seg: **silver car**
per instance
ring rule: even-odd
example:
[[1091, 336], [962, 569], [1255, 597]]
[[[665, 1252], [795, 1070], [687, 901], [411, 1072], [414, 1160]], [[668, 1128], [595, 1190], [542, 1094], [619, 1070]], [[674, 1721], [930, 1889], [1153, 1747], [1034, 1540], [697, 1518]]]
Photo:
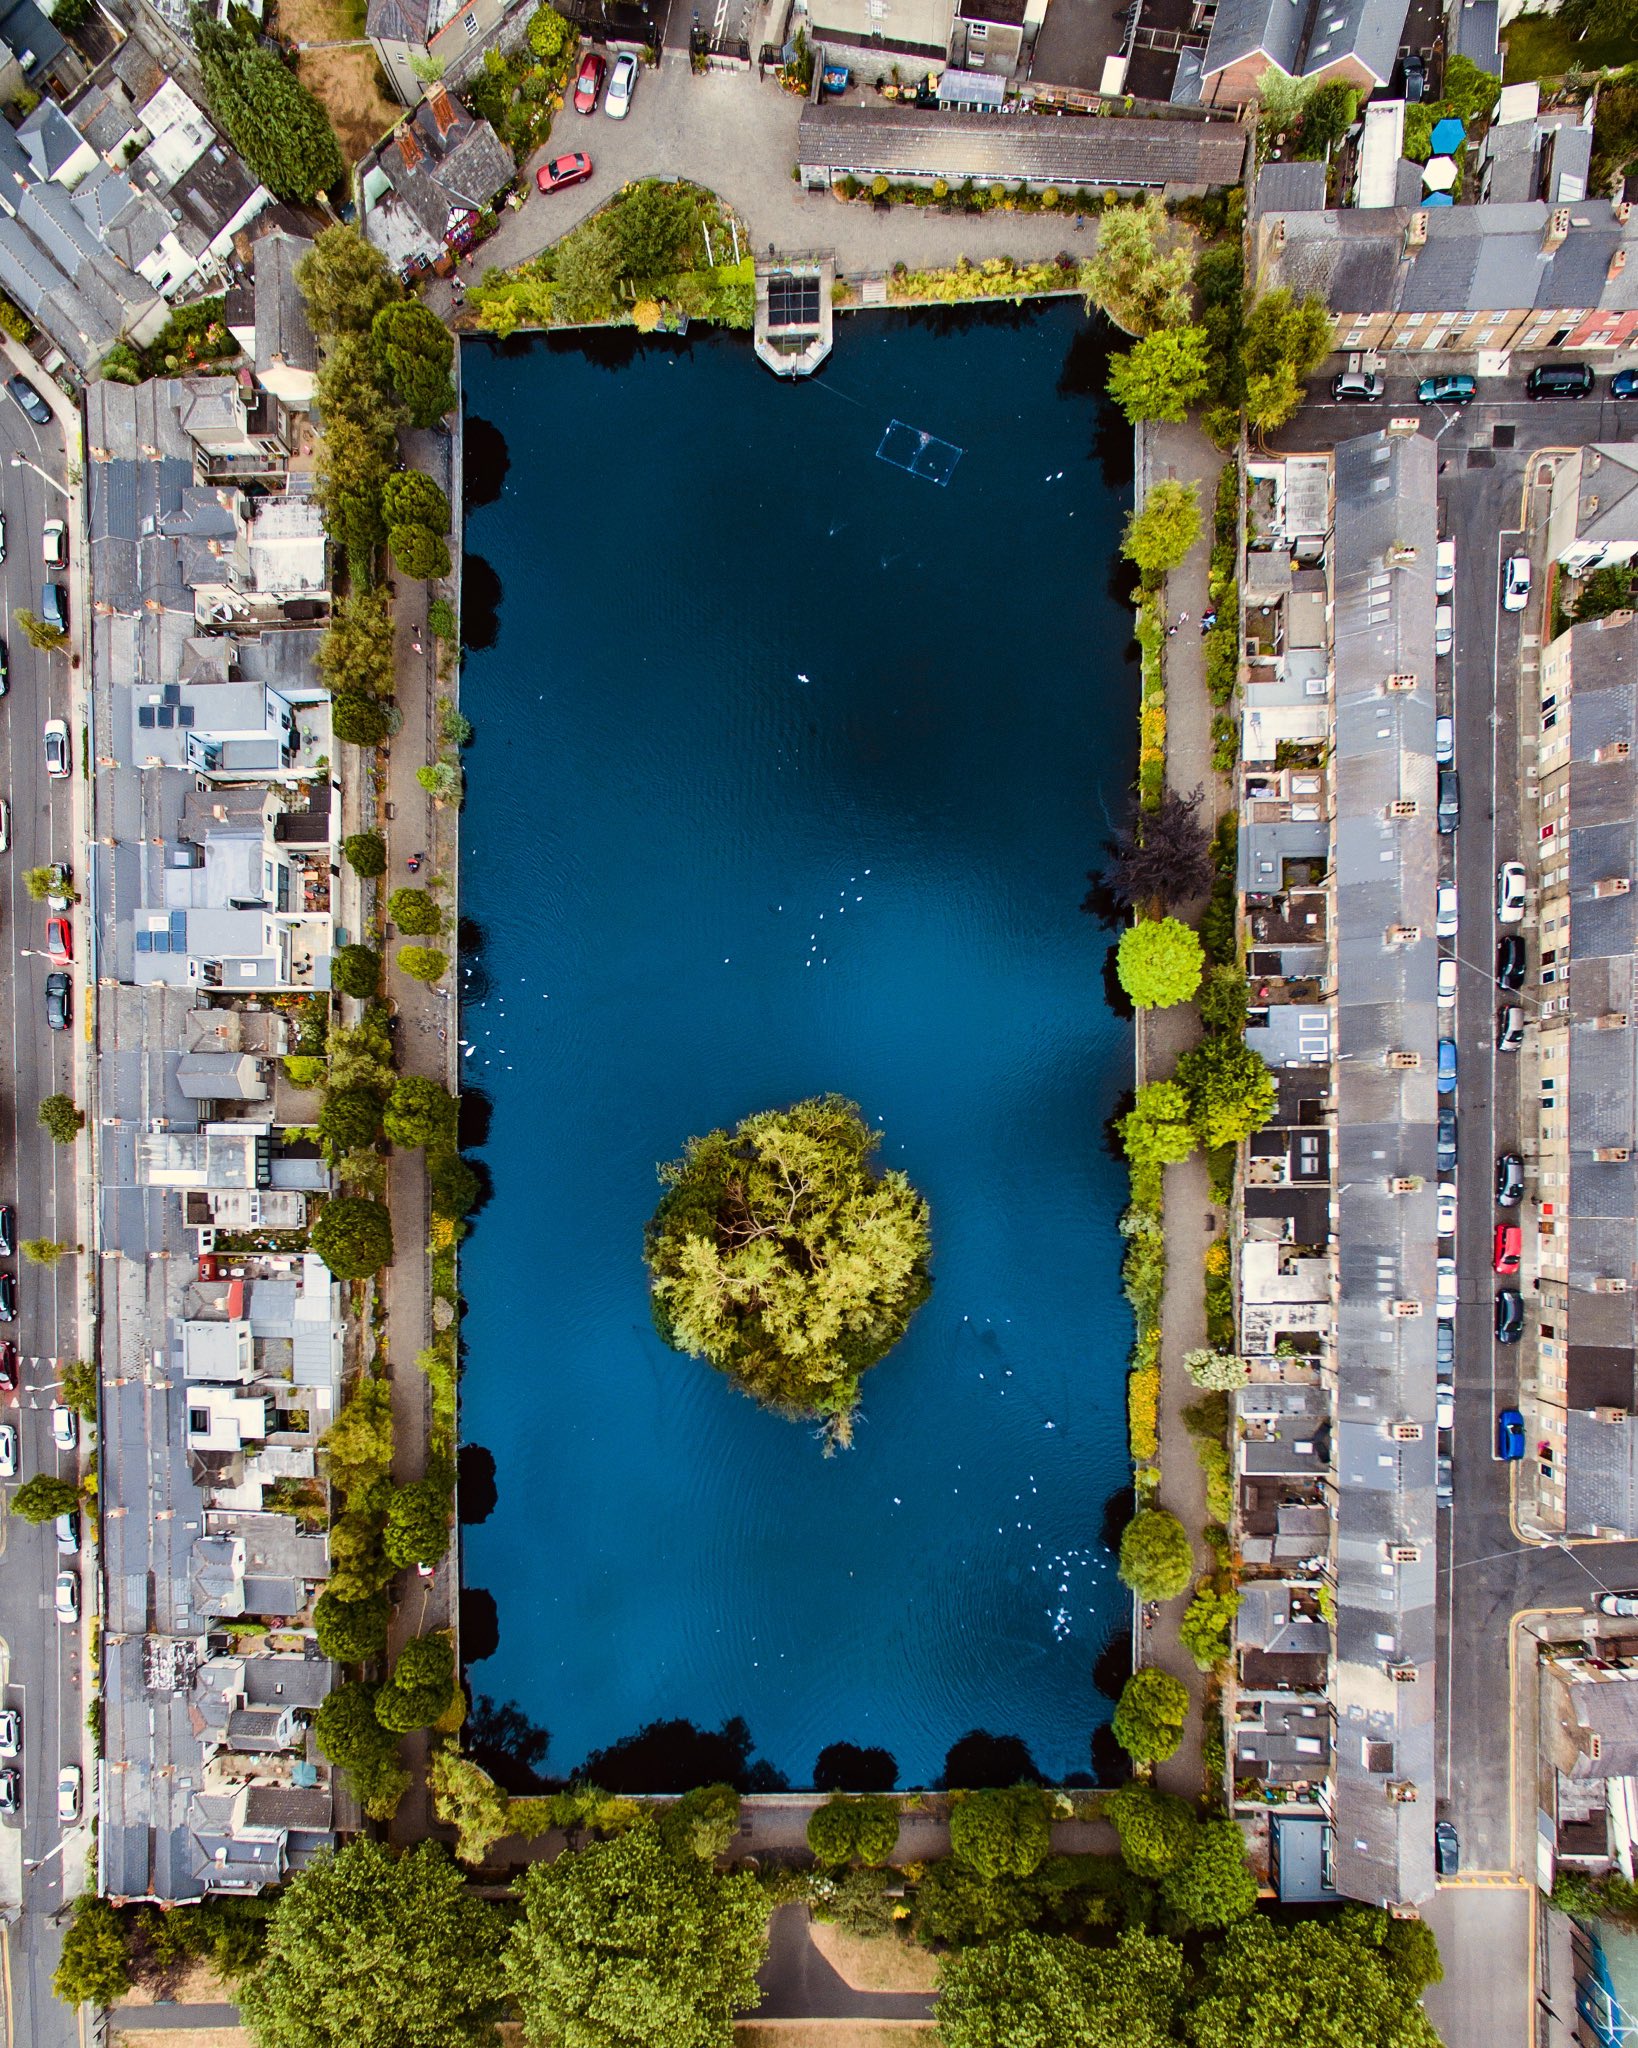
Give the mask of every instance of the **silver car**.
[[1524, 611], [1529, 599], [1531, 584], [1531, 565], [1528, 556], [1516, 555], [1507, 559], [1504, 569], [1502, 589], [1502, 609], [1508, 612]]
[[616, 119], [624, 118], [630, 110], [639, 66], [637, 58], [629, 52], [622, 52], [615, 58], [604, 97], [603, 110], [608, 117]]
[[1434, 646], [1436, 657], [1449, 656], [1453, 645], [1453, 609], [1447, 602], [1437, 606], [1435, 615]]

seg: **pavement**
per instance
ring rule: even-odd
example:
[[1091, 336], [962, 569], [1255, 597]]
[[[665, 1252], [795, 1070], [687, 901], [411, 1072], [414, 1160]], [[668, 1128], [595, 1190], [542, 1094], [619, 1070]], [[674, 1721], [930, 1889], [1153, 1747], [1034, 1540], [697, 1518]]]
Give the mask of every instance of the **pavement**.
[[769, 1953], [757, 1977], [765, 1996], [754, 2012], [757, 2019], [915, 2020], [930, 2017], [934, 2005], [931, 1994], [860, 1991], [850, 1987], [813, 1945], [809, 1936], [810, 1914], [804, 1905], [786, 1905], [775, 1910], [769, 1925]]

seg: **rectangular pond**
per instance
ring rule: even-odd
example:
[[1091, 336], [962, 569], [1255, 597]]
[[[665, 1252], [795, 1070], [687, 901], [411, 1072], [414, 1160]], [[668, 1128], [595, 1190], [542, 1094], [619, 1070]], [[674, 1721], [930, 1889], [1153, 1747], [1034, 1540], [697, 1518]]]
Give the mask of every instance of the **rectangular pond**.
[[[1101, 398], [1105, 346], [1075, 303], [848, 320], [822, 376], [792, 387], [760, 370], [743, 338], [515, 342], [466, 350], [469, 487], [465, 709], [476, 725], [463, 830], [465, 1081], [490, 1110], [480, 1158], [493, 1187], [463, 1256], [465, 1473], [494, 1461], [495, 1505], [463, 1538], [470, 1685], [552, 1732], [544, 1769], [561, 1776], [650, 1721], [745, 1722], [763, 1764], [804, 1787], [821, 1748], [842, 1741], [890, 1749], [903, 1786], [935, 1782], [950, 1744], [975, 1727], [1021, 1739], [1050, 1778], [1088, 1771], [1090, 1732], [1109, 1716], [1092, 1664], [1128, 1614], [1103, 1537], [1105, 1502], [1127, 1482], [1123, 1373], [1132, 1330], [1117, 1274], [1125, 1174], [1105, 1149], [1104, 1122], [1131, 1079], [1131, 1030], [1104, 1003], [1105, 932], [1078, 906], [1134, 774], [1136, 675], [1112, 564], [1130, 494], [1130, 434]], [[826, 1090], [852, 1097], [932, 1206], [935, 1289], [900, 1347], [868, 1375], [855, 1448], [827, 1460], [814, 1433], [759, 1411], [706, 1366], [667, 1350], [650, 1325], [641, 1248], [661, 1162], [695, 1133]], [[923, 469], [878, 456], [893, 421], [959, 452]]]

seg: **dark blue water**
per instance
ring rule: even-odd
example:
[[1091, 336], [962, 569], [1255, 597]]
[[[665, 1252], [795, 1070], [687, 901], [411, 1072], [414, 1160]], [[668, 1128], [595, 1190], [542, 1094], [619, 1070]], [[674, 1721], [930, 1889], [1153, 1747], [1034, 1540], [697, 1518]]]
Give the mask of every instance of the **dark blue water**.
[[[477, 638], [496, 598], [494, 645], [469, 657], [463, 701], [477, 727], [464, 829], [464, 907], [482, 938], [463, 1016], [467, 1080], [494, 1104], [485, 1158], [495, 1188], [465, 1255], [464, 1437], [494, 1454], [499, 1504], [465, 1539], [465, 1582], [495, 1599], [500, 1643], [470, 1681], [550, 1729], [552, 1772], [660, 1717], [746, 1718], [760, 1754], [801, 1786], [828, 1742], [886, 1745], [906, 1786], [934, 1780], [950, 1743], [976, 1725], [1022, 1737], [1049, 1776], [1088, 1769], [1090, 1730], [1108, 1717], [1091, 1666], [1123, 1612], [1101, 1527], [1105, 1499], [1125, 1483], [1124, 1363], [1132, 1334], [1117, 1275], [1123, 1176], [1103, 1147], [1103, 1122], [1130, 1078], [1130, 1029], [1104, 1006], [1104, 933], [1079, 910], [1086, 874], [1135, 769], [1135, 674], [1127, 658], [1130, 618], [1107, 588], [1129, 487], [1115, 469], [1130, 444], [1100, 402], [1102, 351], [1076, 305], [1019, 315], [850, 320], [822, 379], [793, 389], [758, 368], [744, 340], [711, 337], [681, 353], [616, 344], [603, 364], [560, 344], [470, 348], [467, 407], [505, 436], [505, 488], [470, 515], [468, 599]], [[652, 1333], [640, 1249], [663, 1161], [693, 1133], [827, 1089], [853, 1097], [932, 1205], [935, 1290], [902, 1345], [868, 1375], [856, 1449], [827, 1461], [813, 1434], [761, 1411]], [[942, 489], [875, 456], [895, 416], [961, 448]], [[479, 428], [470, 443], [480, 472], [494, 470], [497, 436]]]

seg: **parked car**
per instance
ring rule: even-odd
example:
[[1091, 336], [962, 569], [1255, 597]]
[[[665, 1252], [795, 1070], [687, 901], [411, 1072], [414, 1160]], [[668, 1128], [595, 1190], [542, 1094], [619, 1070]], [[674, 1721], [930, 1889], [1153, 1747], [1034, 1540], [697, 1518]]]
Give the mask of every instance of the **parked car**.
[[1496, 914], [1498, 924], [1518, 924], [1523, 921], [1526, 898], [1526, 873], [1522, 863], [1508, 860], [1499, 868], [1497, 879]]
[[574, 110], [584, 116], [595, 112], [607, 69], [606, 60], [597, 52], [588, 52], [581, 62], [573, 93]]
[[1457, 1166], [1457, 1118], [1455, 1110], [1447, 1106], [1439, 1108], [1437, 1117], [1436, 1159], [1438, 1172], [1442, 1175], [1454, 1174]]
[[78, 1577], [73, 1571], [65, 1570], [57, 1574], [54, 1587], [54, 1603], [56, 1615], [60, 1623], [68, 1624], [78, 1621], [80, 1610], [80, 1594]]
[[4, 641], [0, 639], [0, 696], [5, 695], [9, 687], [9, 669], [6, 649]]
[[56, 1031], [67, 1031], [71, 1022], [71, 983], [69, 973], [59, 970], [46, 975], [44, 987], [44, 1000], [46, 1019], [49, 1028]]
[[536, 174], [538, 190], [548, 194], [566, 189], [591, 177], [593, 167], [591, 158], [584, 152], [572, 152], [556, 158], [541, 166]]
[[12, 1758], [20, 1754], [22, 1736], [20, 1714], [16, 1708], [0, 1709], [0, 1757]]
[[1435, 728], [1435, 755], [1437, 764], [1442, 767], [1451, 766], [1454, 760], [1454, 732], [1453, 719], [1447, 716], [1436, 717]]
[[71, 1824], [79, 1820], [82, 1794], [82, 1770], [78, 1764], [66, 1764], [59, 1770], [57, 1785], [57, 1817], [60, 1822]]
[[1595, 386], [1592, 369], [1586, 363], [1554, 363], [1539, 365], [1531, 371], [1526, 381], [1527, 395], [1534, 400], [1549, 398], [1581, 398], [1590, 394]]
[[0, 1343], [0, 1392], [16, 1393], [18, 1382], [18, 1355], [16, 1345], [8, 1340]]
[[1332, 379], [1332, 395], [1334, 401], [1348, 403], [1375, 403], [1381, 401], [1385, 393], [1385, 383], [1380, 374], [1374, 371], [1358, 370], [1346, 370]]
[[1459, 972], [1458, 963], [1454, 957], [1446, 955], [1439, 959], [1437, 973], [1437, 1006], [1442, 1009], [1452, 1009], [1456, 1004]]
[[1504, 1345], [1511, 1345], [1519, 1342], [1523, 1332], [1525, 1318], [1522, 1295], [1515, 1289], [1507, 1288], [1499, 1291], [1496, 1297], [1495, 1330], [1497, 1342]]
[[1417, 397], [1420, 404], [1464, 404], [1471, 401], [1476, 394], [1476, 379], [1468, 374], [1448, 374], [1421, 380], [1418, 386]]
[[1452, 1094], [1456, 1091], [1458, 1076], [1458, 1052], [1455, 1038], [1441, 1037], [1438, 1043], [1437, 1070], [1437, 1092], [1441, 1094]]
[[639, 69], [637, 57], [628, 51], [616, 55], [604, 100], [604, 111], [611, 119], [622, 119], [629, 113]]
[[77, 1512], [71, 1510], [55, 1517], [55, 1540], [57, 1552], [61, 1555], [68, 1556], [76, 1555], [80, 1547], [80, 1526]]
[[66, 633], [68, 629], [67, 595], [65, 586], [55, 581], [47, 581], [41, 585], [40, 614], [45, 623], [60, 632]]
[[1453, 1388], [1447, 1385], [1437, 1385], [1436, 1390], [1436, 1428], [1442, 1431], [1451, 1431], [1454, 1427], [1454, 1399]]
[[9, 1273], [0, 1273], [0, 1322], [10, 1323], [16, 1320], [17, 1304], [16, 1281], [14, 1274]]
[[1440, 936], [1454, 936], [1458, 930], [1458, 896], [1456, 883], [1439, 884], [1436, 899], [1436, 933]]
[[1442, 1877], [1454, 1877], [1459, 1873], [1460, 1863], [1459, 1839], [1456, 1828], [1448, 1819], [1436, 1822], [1435, 1837], [1436, 1875]]
[[1458, 1283], [1456, 1261], [1451, 1257], [1439, 1257], [1436, 1262], [1436, 1308], [1438, 1317], [1442, 1320], [1453, 1320], [1456, 1312]]
[[1458, 829], [1460, 821], [1460, 789], [1458, 772], [1452, 767], [1438, 769], [1437, 827], [1440, 834], [1448, 836]]
[[1611, 379], [1610, 396], [1617, 400], [1627, 400], [1638, 396], [1638, 371], [1630, 369], [1619, 372]]
[[1598, 1596], [1595, 1603], [1598, 1610], [1606, 1614], [1625, 1617], [1638, 1616], [1638, 1593], [1610, 1591]]
[[1441, 1381], [1448, 1381], [1453, 1378], [1454, 1366], [1454, 1325], [1450, 1322], [1439, 1322], [1436, 1328], [1436, 1378]]
[[1521, 1006], [1514, 1004], [1500, 1006], [1497, 1013], [1497, 1048], [1499, 1052], [1513, 1052], [1518, 1050], [1522, 1043], [1524, 1035], [1524, 1012]]
[[1507, 559], [1503, 569], [1502, 607], [1505, 612], [1521, 612], [1528, 603], [1531, 585], [1531, 566], [1528, 556], [1516, 555]]
[[78, 1419], [74, 1409], [54, 1402], [51, 1409], [51, 1431], [53, 1443], [60, 1452], [72, 1452], [78, 1443]]
[[1506, 1277], [1518, 1274], [1522, 1250], [1522, 1230], [1518, 1224], [1501, 1223], [1496, 1226], [1493, 1259], [1493, 1269], [1496, 1274]]
[[11, 1204], [0, 1204], [0, 1256], [9, 1257], [13, 1255], [15, 1250], [15, 1210]]
[[51, 417], [49, 405], [28, 380], [20, 374], [7, 379], [5, 388], [14, 401], [35, 424], [49, 424]]
[[55, 965], [67, 966], [72, 958], [72, 934], [68, 918], [58, 915], [47, 918], [45, 951]]
[[1497, 1206], [1504, 1208], [1519, 1206], [1524, 1190], [1524, 1175], [1522, 1158], [1515, 1153], [1505, 1152], [1498, 1156], [1496, 1173], [1495, 1198]]
[[1441, 603], [1435, 608], [1434, 647], [1436, 657], [1442, 658], [1450, 655], [1453, 647], [1453, 607], [1447, 603]]
[[0, 565], [5, 561], [5, 521], [4, 514], [0, 512]]
[[1449, 1506], [1453, 1498], [1453, 1482], [1452, 1461], [1449, 1455], [1439, 1455], [1437, 1459], [1437, 1476], [1436, 1489], [1437, 1501], [1440, 1506]]
[[1424, 98], [1426, 86], [1426, 69], [1423, 57], [1417, 50], [1405, 50], [1402, 59], [1403, 99], [1410, 104], [1420, 103]]
[[67, 778], [71, 772], [71, 760], [69, 736], [66, 723], [59, 718], [46, 721], [43, 731], [43, 741], [46, 771], [53, 779]]
[[1437, 1195], [1438, 1199], [1436, 1232], [1439, 1237], [1454, 1237], [1457, 1224], [1457, 1190], [1455, 1182], [1446, 1180], [1438, 1184]]
[[0, 1813], [15, 1814], [20, 1810], [22, 1792], [20, 1774], [14, 1769], [0, 1769]]
[[[10, 819], [9, 804], [6, 799], [0, 797], [0, 854], [9, 851], [10, 843]], [[3, 655], [0, 655], [0, 664], [3, 664]], [[0, 696], [5, 693], [0, 688]]]
[[68, 911], [72, 901], [72, 871], [69, 863], [57, 862], [48, 865], [48, 892], [46, 900], [49, 909], [56, 911]]
[[1515, 1408], [1507, 1408], [1500, 1411], [1497, 1417], [1497, 1456], [1506, 1461], [1514, 1461], [1524, 1457], [1525, 1441], [1522, 1413]]
[[68, 565], [67, 523], [60, 519], [52, 519], [45, 522], [42, 532], [43, 560], [48, 567], [62, 568]]
[[1524, 940], [1519, 934], [1506, 934], [1498, 940], [1496, 963], [1496, 982], [1499, 989], [1513, 993], [1523, 987], [1526, 970], [1526, 956]]
[[0, 1478], [14, 1478], [17, 1472], [18, 1438], [16, 1427], [9, 1424], [0, 1424]]

